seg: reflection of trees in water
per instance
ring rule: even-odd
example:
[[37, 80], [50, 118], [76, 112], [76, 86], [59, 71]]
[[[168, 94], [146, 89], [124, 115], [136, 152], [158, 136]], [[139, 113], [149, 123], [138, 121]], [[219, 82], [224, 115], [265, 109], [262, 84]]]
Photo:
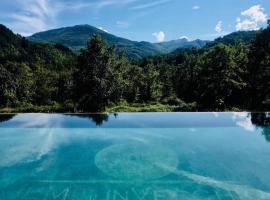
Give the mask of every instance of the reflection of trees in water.
[[14, 114], [0, 114], [0, 123], [11, 120], [11, 119], [17, 115]]
[[[86, 118], [91, 119], [97, 126], [101, 126], [105, 123], [103, 122], [108, 122], [109, 120], [109, 114], [79, 114], [75, 115], [72, 116], [76, 116], [82, 118]], [[116, 118], [118, 114], [115, 113], [114, 116]]]
[[97, 126], [102, 126], [104, 122], [108, 122], [109, 116], [108, 114], [90, 114], [86, 116], [91, 119], [92, 119], [93, 122], [95, 122]]
[[270, 142], [270, 113], [268, 112], [264, 113], [251, 113], [251, 119], [252, 123], [258, 127], [262, 128], [262, 134], [265, 136], [266, 140]]
[[266, 140], [270, 142], [270, 127], [268, 127], [264, 129], [262, 134], [265, 136]]
[[[82, 118], [87, 118], [94, 122], [97, 126], [101, 126], [105, 123], [103, 122], [108, 122], [109, 120], [109, 114], [75, 114], [70, 116], [76, 116]], [[0, 114], [0, 123], [11, 120], [13, 118], [17, 115], [15, 114]], [[117, 118], [118, 114], [114, 113], [116, 114], [113, 114], [114, 117]]]

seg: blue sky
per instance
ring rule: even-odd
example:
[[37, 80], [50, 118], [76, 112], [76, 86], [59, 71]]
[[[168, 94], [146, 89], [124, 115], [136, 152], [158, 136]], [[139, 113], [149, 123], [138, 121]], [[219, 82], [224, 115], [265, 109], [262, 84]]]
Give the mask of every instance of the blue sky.
[[81, 24], [89, 24], [97, 27], [115, 35], [138, 41], [148, 41], [152, 42], [165, 41], [186, 37], [191, 40], [196, 39], [212, 39], [239, 30], [252, 30], [261, 28], [266, 26], [268, 16], [270, 16], [270, 0], [172, 0], [0, 0], [0, 23], [5, 24], [15, 32], [26, 36], [41, 31], [56, 28]]

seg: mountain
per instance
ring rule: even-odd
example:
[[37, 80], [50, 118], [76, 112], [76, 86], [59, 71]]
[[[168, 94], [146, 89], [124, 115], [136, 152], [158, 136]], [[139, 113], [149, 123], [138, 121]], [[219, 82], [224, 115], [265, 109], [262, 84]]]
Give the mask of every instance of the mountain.
[[18, 35], [16, 35], [9, 29], [5, 26], [1, 24], [0, 25], [0, 51], [11, 46], [17, 47], [21, 46], [22, 41], [22, 37]]
[[227, 45], [234, 45], [240, 42], [247, 44], [249, 44], [255, 40], [258, 31], [237, 31], [239, 32], [234, 32], [230, 34], [218, 38], [213, 41], [208, 43], [207, 45], [208, 47], [213, 46], [219, 43], [221, 43]]
[[[4, 25], [0, 24], [0, 64], [13, 63], [18, 63], [22, 64], [23, 63], [32, 66], [36, 63], [45, 63], [47, 68], [52, 68], [56, 67], [60, 70], [59, 63], [64, 62], [62, 63], [69, 61], [76, 56], [72, 51], [64, 46], [58, 44], [54, 45], [43, 43], [39, 43], [30, 41], [23, 37], [19, 35], [14, 33]], [[64, 67], [61, 68], [64, 69]], [[1, 72], [0, 75], [1, 78]]]
[[192, 41], [188, 41], [185, 39], [176, 40], [168, 42], [160, 43], [138, 42], [115, 36], [111, 34], [89, 25], [77, 25], [77, 26], [61, 28], [38, 33], [35, 34], [29, 37], [30, 40], [34, 41], [50, 43], [55, 44], [61, 44], [68, 47], [74, 51], [78, 53], [81, 48], [84, 48], [89, 38], [90, 38], [94, 35], [99, 35], [105, 39], [109, 45], [116, 45], [117, 52], [123, 50], [128, 58], [136, 59], [140, 59], [144, 57], [152, 56], [160, 54], [169, 53], [179, 48], [190, 48], [194, 47], [199, 48], [203, 47], [207, 42], [199, 40]]
[[186, 39], [181, 39], [177, 40], [174, 40], [166, 42], [158, 43], [158, 45], [163, 47], [166, 51], [168, 53], [175, 51], [176, 49], [183, 48], [201, 48], [205, 46], [208, 42], [209, 41], [198, 40], [190, 41]]

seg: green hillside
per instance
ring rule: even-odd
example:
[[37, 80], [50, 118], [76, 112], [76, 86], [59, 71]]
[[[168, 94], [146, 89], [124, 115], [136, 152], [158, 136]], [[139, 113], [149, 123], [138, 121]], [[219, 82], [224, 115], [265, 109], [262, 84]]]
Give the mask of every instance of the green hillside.
[[78, 53], [80, 49], [85, 47], [87, 41], [94, 35], [99, 35], [106, 40], [109, 45], [116, 45], [117, 52], [124, 50], [125, 54], [128, 58], [136, 59], [140, 59], [144, 57], [152, 56], [165, 53], [169, 53], [179, 48], [190, 48], [195, 47], [199, 48], [205, 45], [206, 42], [198, 40], [190, 42], [184, 39], [161, 43], [138, 42], [118, 37], [103, 31], [99, 29], [89, 25], [78, 25], [73, 27], [69, 27], [52, 30], [47, 31], [35, 34], [28, 38], [33, 41], [46, 42], [57, 44], [61, 44], [66, 46]]
[[198, 40], [190, 41], [186, 39], [180, 39], [178, 40], [174, 40], [166, 42], [158, 43], [158, 45], [162, 46], [167, 51], [165, 52], [170, 53], [176, 50], [176, 49], [183, 48], [201, 48], [205, 46], [208, 42], [209, 41]]
[[239, 32], [234, 32], [232, 33], [216, 39], [212, 42], [209, 42], [207, 45], [208, 47], [213, 46], [219, 43], [221, 43], [227, 45], [237, 45], [235, 44], [242, 42], [240, 43], [248, 44], [252, 43], [256, 38], [257, 31], [237, 31]]
[[11, 30], [0, 24], [0, 107], [4, 105], [7, 107], [22, 107], [26, 108], [33, 105], [44, 105], [55, 104], [55, 102], [67, 101], [70, 97], [70, 93], [68, 93], [71, 83], [70, 78], [73, 71], [76, 60], [76, 55], [66, 47], [58, 45], [43, 44], [29, 41], [25, 38], [19, 35], [14, 34]]

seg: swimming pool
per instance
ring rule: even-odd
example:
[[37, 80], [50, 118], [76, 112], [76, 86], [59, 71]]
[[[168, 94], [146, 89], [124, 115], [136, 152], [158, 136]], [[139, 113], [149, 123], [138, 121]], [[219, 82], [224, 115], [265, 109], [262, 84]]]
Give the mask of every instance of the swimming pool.
[[51, 114], [34, 114], [0, 115], [0, 199], [7, 200], [101, 200], [197, 200], [270, 200], [270, 115], [266, 113], [117, 113], [119, 114], [85, 115]]

